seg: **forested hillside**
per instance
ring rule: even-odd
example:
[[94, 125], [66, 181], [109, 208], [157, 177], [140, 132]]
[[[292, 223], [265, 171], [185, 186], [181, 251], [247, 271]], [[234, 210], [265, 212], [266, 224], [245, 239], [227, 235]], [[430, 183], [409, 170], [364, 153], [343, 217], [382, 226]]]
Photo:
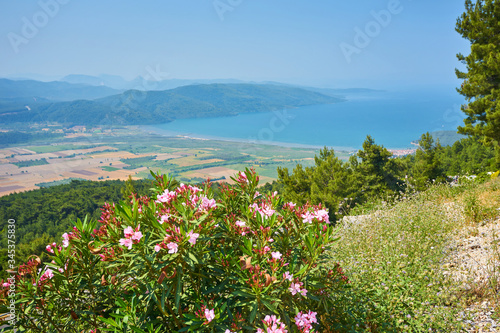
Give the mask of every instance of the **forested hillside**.
[[[101, 208], [106, 203], [118, 202], [124, 199], [127, 188], [124, 181], [105, 181], [101, 182], [73, 180], [71, 183], [32, 191], [13, 194], [0, 198], [0, 230], [6, 232], [9, 219], [15, 219], [16, 231], [17, 255], [22, 258], [32, 254], [42, 255], [47, 244], [72, 228], [73, 224], [78, 218], [83, 219], [87, 216], [91, 219], [98, 220], [101, 215]], [[142, 195], [150, 194], [148, 190], [151, 186], [151, 181], [147, 180], [129, 182], [128, 189]], [[2, 237], [2, 245], [0, 251], [0, 261], [3, 265], [8, 261], [4, 260], [7, 254], [7, 237]], [[133, 190], [129, 186], [133, 184]]]
[[82, 99], [95, 99], [119, 93], [121, 91], [104, 86], [93, 86], [82, 84], [74, 84], [66, 82], [52, 81], [54, 82], [43, 82], [32, 80], [12, 80], [0, 78], [0, 99], [25, 99], [33, 103], [45, 100], [56, 101], [66, 101]]
[[10, 104], [8, 109], [0, 111], [0, 121], [7, 122], [40, 122], [51, 121], [71, 125], [94, 125], [108, 123], [115, 125], [165, 123], [177, 119], [207, 117], [228, 116], [248, 112], [262, 112], [308, 105], [325, 104], [341, 102], [343, 99], [299, 88], [277, 85], [235, 84], [210, 84], [186, 86], [164, 91], [148, 91], [130, 90], [123, 93], [94, 100], [80, 100], [51, 103], [31, 103], [28, 109], [22, 103], [14, 110]]
[[278, 190], [288, 200], [302, 204], [308, 202], [315, 204], [322, 204], [329, 208], [332, 217], [341, 217], [349, 212], [353, 207], [380, 200], [395, 200], [403, 193], [407, 191], [424, 191], [431, 183], [451, 181], [454, 176], [483, 174], [487, 171], [496, 170], [495, 159], [495, 149], [491, 146], [484, 145], [479, 138], [470, 137], [459, 140], [451, 146], [441, 146], [439, 142], [435, 142], [431, 134], [425, 133], [419, 141], [419, 148], [415, 154], [397, 158], [391, 158], [391, 153], [384, 147], [375, 143], [369, 135], [364, 143], [362, 150], [345, 162], [336, 157], [334, 150], [325, 148], [315, 158], [315, 166], [303, 168], [300, 164], [290, 171], [286, 168], [278, 168], [279, 179], [266, 187], [270, 191]]

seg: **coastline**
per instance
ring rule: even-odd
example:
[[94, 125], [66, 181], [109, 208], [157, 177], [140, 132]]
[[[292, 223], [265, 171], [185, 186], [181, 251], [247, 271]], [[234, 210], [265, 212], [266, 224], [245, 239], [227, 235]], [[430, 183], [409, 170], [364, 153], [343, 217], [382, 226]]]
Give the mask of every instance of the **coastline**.
[[[191, 133], [184, 133], [161, 129], [151, 125], [139, 125], [138, 128], [145, 133], [150, 133], [166, 137], [182, 138], [195, 140], [212, 141], [219, 141], [241, 143], [251, 145], [267, 145], [291, 148], [321, 149], [325, 146], [315, 145], [310, 145], [306, 144], [276, 141], [255, 140], [238, 138], [232, 138], [206, 135]], [[355, 152], [359, 150], [353, 147], [333, 146], [327, 146], [328, 148], [332, 148], [336, 151], [351, 152]]]
[[[219, 141], [241, 143], [251, 145], [267, 145], [284, 147], [289, 148], [321, 149], [326, 146], [313, 145], [299, 143], [278, 141], [273, 141], [255, 140], [238, 138], [214, 136], [192, 133], [187, 133], [165, 130], [152, 125], [138, 125], [138, 129], [146, 133], [150, 133], [166, 137], [181, 138], [206, 141]], [[408, 146], [402, 147], [384, 147], [390, 151], [396, 156], [406, 155], [410, 151], [414, 151], [417, 149], [410, 144]], [[340, 146], [327, 146], [326, 147], [334, 149], [336, 151], [341, 151], [350, 153], [357, 152], [359, 149], [352, 147]], [[407, 153], [400, 153], [404, 151]]]

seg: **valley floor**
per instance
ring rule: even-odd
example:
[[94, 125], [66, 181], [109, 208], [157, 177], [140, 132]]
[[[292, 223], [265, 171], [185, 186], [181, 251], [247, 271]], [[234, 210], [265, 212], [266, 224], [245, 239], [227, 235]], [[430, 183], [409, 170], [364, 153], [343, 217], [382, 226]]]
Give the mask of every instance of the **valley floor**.
[[[318, 150], [313, 148], [286, 147], [226, 141], [204, 140], [182, 137], [165, 137], [140, 131], [136, 126], [117, 129], [111, 129], [97, 133], [82, 128], [80, 133], [73, 133], [49, 142], [39, 142], [21, 145], [12, 145], [0, 150], [0, 196], [16, 193], [69, 182], [72, 179], [101, 180], [125, 180], [130, 176], [135, 179], [149, 177], [149, 171], [168, 173], [185, 183], [194, 183], [203, 181], [209, 178], [214, 181], [232, 183], [230, 177], [247, 167], [254, 167], [261, 177], [261, 185], [270, 182], [277, 178], [277, 166], [293, 169], [298, 162], [304, 166], [312, 165]], [[339, 157], [347, 159], [350, 152], [337, 152]]]

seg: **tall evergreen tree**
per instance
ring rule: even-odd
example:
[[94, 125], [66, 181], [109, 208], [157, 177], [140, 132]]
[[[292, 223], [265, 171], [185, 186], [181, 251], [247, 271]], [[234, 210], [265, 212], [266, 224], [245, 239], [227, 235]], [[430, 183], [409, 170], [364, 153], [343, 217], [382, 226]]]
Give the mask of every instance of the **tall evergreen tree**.
[[361, 160], [356, 170], [361, 176], [363, 180], [363, 183], [361, 187], [365, 195], [374, 196], [378, 196], [389, 190], [396, 190], [398, 181], [395, 175], [395, 167], [393, 161], [389, 158], [393, 155], [386, 148], [380, 145], [377, 145], [372, 137], [368, 135], [362, 146], [363, 149], [359, 151], [357, 155]]
[[446, 179], [442, 163], [439, 157], [442, 150], [441, 146], [438, 141], [435, 144], [433, 137], [427, 132], [420, 137], [419, 144], [419, 148], [416, 152], [415, 157], [415, 162], [413, 168], [413, 175], [416, 181], [417, 189], [423, 190], [428, 182], [437, 181], [442, 181]]
[[467, 56], [457, 53], [457, 58], [467, 67], [465, 72], [456, 69], [457, 77], [464, 80], [458, 92], [466, 97], [467, 103], [461, 107], [466, 116], [463, 127], [459, 127], [459, 132], [466, 134], [480, 135], [488, 142], [493, 143], [497, 150], [497, 163], [500, 163], [500, 152], [499, 148], [500, 138], [500, 0], [478, 0], [474, 3], [470, 0], [465, 0], [465, 12], [457, 19], [456, 31], [471, 43], [471, 53]]
[[278, 172], [279, 182], [283, 184], [283, 195], [285, 199], [302, 204], [306, 202], [313, 204], [321, 204], [329, 209], [331, 220], [335, 220], [335, 213], [338, 211], [340, 203], [346, 198], [352, 197], [354, 202], [358, 191], [354, 184], [352, 170], [349, 163], [345, 163], [335, 156], [334, 150], [325, 148], [320, 151], [319, 156], [315, 156], [315, 166], [311, 167], [303, 168], [299, 163], [290, 175], [287, 168], [278, 168]]

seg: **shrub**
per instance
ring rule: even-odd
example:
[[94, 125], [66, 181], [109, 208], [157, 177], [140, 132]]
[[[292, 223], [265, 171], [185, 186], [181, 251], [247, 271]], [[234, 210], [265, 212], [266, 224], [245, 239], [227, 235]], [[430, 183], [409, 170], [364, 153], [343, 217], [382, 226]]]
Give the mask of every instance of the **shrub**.
[[[257, 193], [258, 177], [254, 171], [248, 169], [233, 178], [237, 186], [224, 188], [218, 201], [213, 200], [209, 183], [202, 189], [177, 183], [168, 176], [153, 174], [156, 182], [152, 198], [132, 196], [130, 202], [104, 205], [100, 221], [77, 221], [72, 232], [64, 234], [62, 244], [48, 244], [47, 249], [51, 254], [51, 262], [43, 263], [35, 257], [19, 267], [15, 281], [18, 298], [16, 304], [18, 319], [16, 326], [20, 332], [226, 332], [296, 332], [331, 331], [338, 321], [339, 297], [345, 292], [348, 282], [338, 264], [332, 265], [329, 249], [334, 241], [327, 210], [306, 204], [300, 207], [290, 202], [285, 203], [277, 194], [265, 195]], [[4, 282], [1, 296], [5, 307], [9, 282]]]

